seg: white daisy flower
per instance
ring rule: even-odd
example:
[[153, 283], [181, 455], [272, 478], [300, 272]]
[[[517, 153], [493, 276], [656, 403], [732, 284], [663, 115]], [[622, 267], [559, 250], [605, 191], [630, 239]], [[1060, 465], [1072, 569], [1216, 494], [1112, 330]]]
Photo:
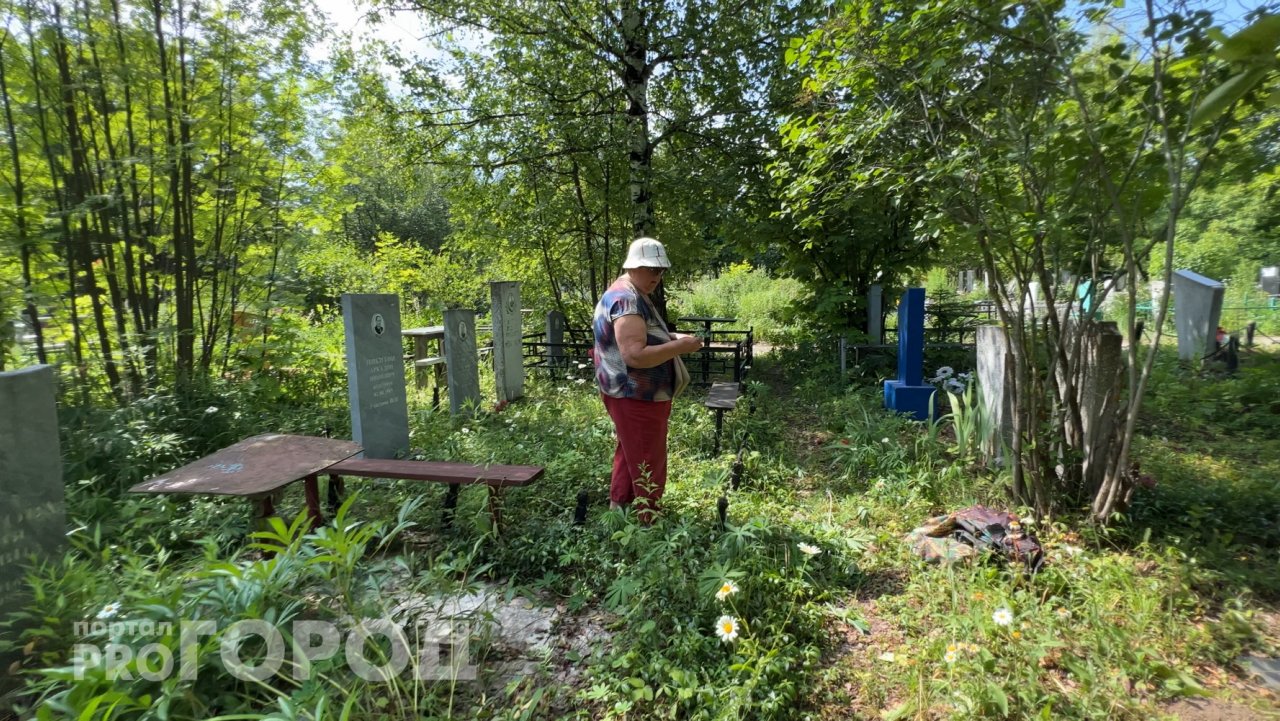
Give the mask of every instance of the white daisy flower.
[[951, 367], [947, 366], [943, 366], [938, 369], [936, 375], [936, 379], [945, 379], [949, 378], [954, 375], [954, 371]]
[[1006, 607], [1000, 607], [992, 614], [992, 619], [995, 624], [999, 626], [1010, 626], [1013, 621], [1013, 615], [1010, 609]]
[[113, 602], [108, 604], [97, 613], [96, 618], [100, 620], [104, 620], [112, 618], [118, 614], [122, 607], [119, 602]]
[[805, 543], [799, 543], [798, 547], [800, 551], [809, 556], [815, 556], [821, 554], [822, 550], [815, 546]]
[[740, 589], [731, 581], [726, 580], [716, 592], [716, 598], [721, 601], [725, 600], [729, 596], [735, 593]]
[[737, 619], [728, 615], [723, 615], [718, 620], [716, 626], [716, 634], [723, 642], [728, 643], [733, 642], [738, 637], [739, 629], [739, 625]]

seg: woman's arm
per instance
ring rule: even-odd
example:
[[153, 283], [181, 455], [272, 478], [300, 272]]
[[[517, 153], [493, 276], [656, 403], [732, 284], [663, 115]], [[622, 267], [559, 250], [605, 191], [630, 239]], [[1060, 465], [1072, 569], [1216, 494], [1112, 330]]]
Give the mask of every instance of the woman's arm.
[[702, 341], [694, 336], [680, 336], [667, 343], [652, 345], [647, 345], [647, 327], [642, 315], [630, 314], [617, 318], [614, 322], [615, 337], [624, 362], [629, 366], [635, 368], [650, 368], [655, 367], [679, 355], [694, 352], [702, 348]]

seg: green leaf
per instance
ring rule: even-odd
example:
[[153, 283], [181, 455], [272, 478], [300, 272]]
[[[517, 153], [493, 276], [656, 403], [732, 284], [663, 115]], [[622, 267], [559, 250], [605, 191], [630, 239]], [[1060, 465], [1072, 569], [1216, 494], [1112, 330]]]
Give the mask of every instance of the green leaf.
[[1269, 71], [1267, 68], [1251, 68], [1236, 75], [1211, 92], [1202, 102], [1192, 115], [1191, 122], [1192, 128], [1218, 116], [1234, 103], [1259, 84]]
[[1001, 715], [1007, 716], [1009, 712], [1008, 707], [1008, 698], [1001, 688], [993, 682], [987, 682], [986, 691], [989, 700], [999, 708]]
[[1273, 55], [1280, 42], [1280, 15], [1270, 15], [1261, 18], [1223, 42], [1217, 53], [1223, 59], [1229, 61], [1242, 61], [1252, 57]]

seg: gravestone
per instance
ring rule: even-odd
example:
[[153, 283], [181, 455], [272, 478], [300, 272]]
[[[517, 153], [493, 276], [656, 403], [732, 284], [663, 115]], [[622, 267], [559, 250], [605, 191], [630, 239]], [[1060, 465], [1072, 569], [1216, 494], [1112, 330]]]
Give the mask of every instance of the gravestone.
[[1027, 284], [1028, 296], [1025, 302], [1029, 305], [1025, 308], [1027, 315], [1033, 316], [1037, 316], [1037, 312], [1043, 305], [1043, 301], [1041, 293], [1041, 284], [1037, 281], [1031, 281]]
[[557, 310], [549, 311], [546, 317], [546, 331], [548, 366], [552, 369], [562, 368], [566, 365], [564, 344], [564, 337], [567, 323], [564, 314]]
[[928, 420], [930, 416], [930, 401], [936, 389], [931, 385], [923, 384], [924, 316], [925, 292], [923, 288], [909, 288], [904, 293], [898, 309], [898, 376], [896, 380], [884, 381], [884, 399], [885, 407], [896, 412], [909, 414], [917, 420]]
[[522, 341], [522, 319], [520, 299], [520, 283], [512, 281], [490, 283], [491, 288], [495, 384], [499, 401], [511, 401], [523, 396], [524, 372]]
[[988, 420], [988, 436], [982, 439], [982, 450], [985, 457], [997, 463], [1003, 462], [1004, 451], [1012, 441], [1012, 394], [1008, 391], [1011, 387], [1012, 360], [1009, 356], [1007, 337], [1002, 327], [995, 325], [982, 325], [976, 331], [977, 381], [979, 396], [984, 415]]
[[22, 564], [32, 555], [45, 555], [57, 552], [66, 537], [64, 485], [56, 407], [56, 383], [53, 367], [41, 365], [0, 374], [0, 462], [0, 614], [15, 610], [24, 593]]
[[478, 408], [481, 401], [478, 372], [478, 357], [475, 328], [475, 316], [472, 310], [455, 309], [444, 311], [445, 349], [450, 410], [453, 416], [470, 414], [472, 409]]
[[409, 434], [405, 369], [401, 333], [399, 296], [391, 294], [342, 294], [341, 301], [345, 332], [349, 403], [351, 412], [353, 440], [363, 447], [365, 458], [396, 458], [409, 450]]
[[1159, 307], [1166, 295], [1165, 282], [1160, 280], [1151, 280], [1149, 286], [1152, 308], [1152, 315], [1154, 317], [1158, 313]]
[[1188, 270], [1176, 270], [1173, 274], [1173, 298], [1179, 358], [1183, 360], [1199, 361], [1212, 350], [1221, 314], [1225, 289], [1222, 283], [1210, 279]]
[[[1123, 370], [1123, 338], [1115, 322], [1071, 321], [1068, 333], [1082, 333], [1081, 362], [1082, 372], [1077, 393], [1082, 428], [1079, 437], [1083, 439], [1085, 461], [1082, 471], [1085, 487], [1096, 488], [1103, 482], [1106, 471], [1104, 461], [1109, 455], [1109, 447], [1116, 442], [1116, 411], [1121, 401]], [[1096, 459], [1098, 463], [1090, 463], [1088, 459]], [[1067, 419], [1069, 429], [1073, 420]]]
[[1261, 267], [1260, 274], [1260, 286], [1264, 293], [1271, 295], [1280, 295], [1280, 266]]
[[869, 343], [875, 345], [883, 344], [883, 287], [879, 284], [872, 284], [868, 290], [867, 323]]

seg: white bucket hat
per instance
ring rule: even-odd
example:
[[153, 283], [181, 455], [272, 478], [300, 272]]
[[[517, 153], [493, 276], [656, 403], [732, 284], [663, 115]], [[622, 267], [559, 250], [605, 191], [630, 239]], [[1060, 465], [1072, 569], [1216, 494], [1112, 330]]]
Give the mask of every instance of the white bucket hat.
[[630, 246], [627, 257], [622, 269], [628, 269], [644, 267], [670, 268], [671, 264], [663, 245], [655, 239], [646, 237], [636, 239]]

